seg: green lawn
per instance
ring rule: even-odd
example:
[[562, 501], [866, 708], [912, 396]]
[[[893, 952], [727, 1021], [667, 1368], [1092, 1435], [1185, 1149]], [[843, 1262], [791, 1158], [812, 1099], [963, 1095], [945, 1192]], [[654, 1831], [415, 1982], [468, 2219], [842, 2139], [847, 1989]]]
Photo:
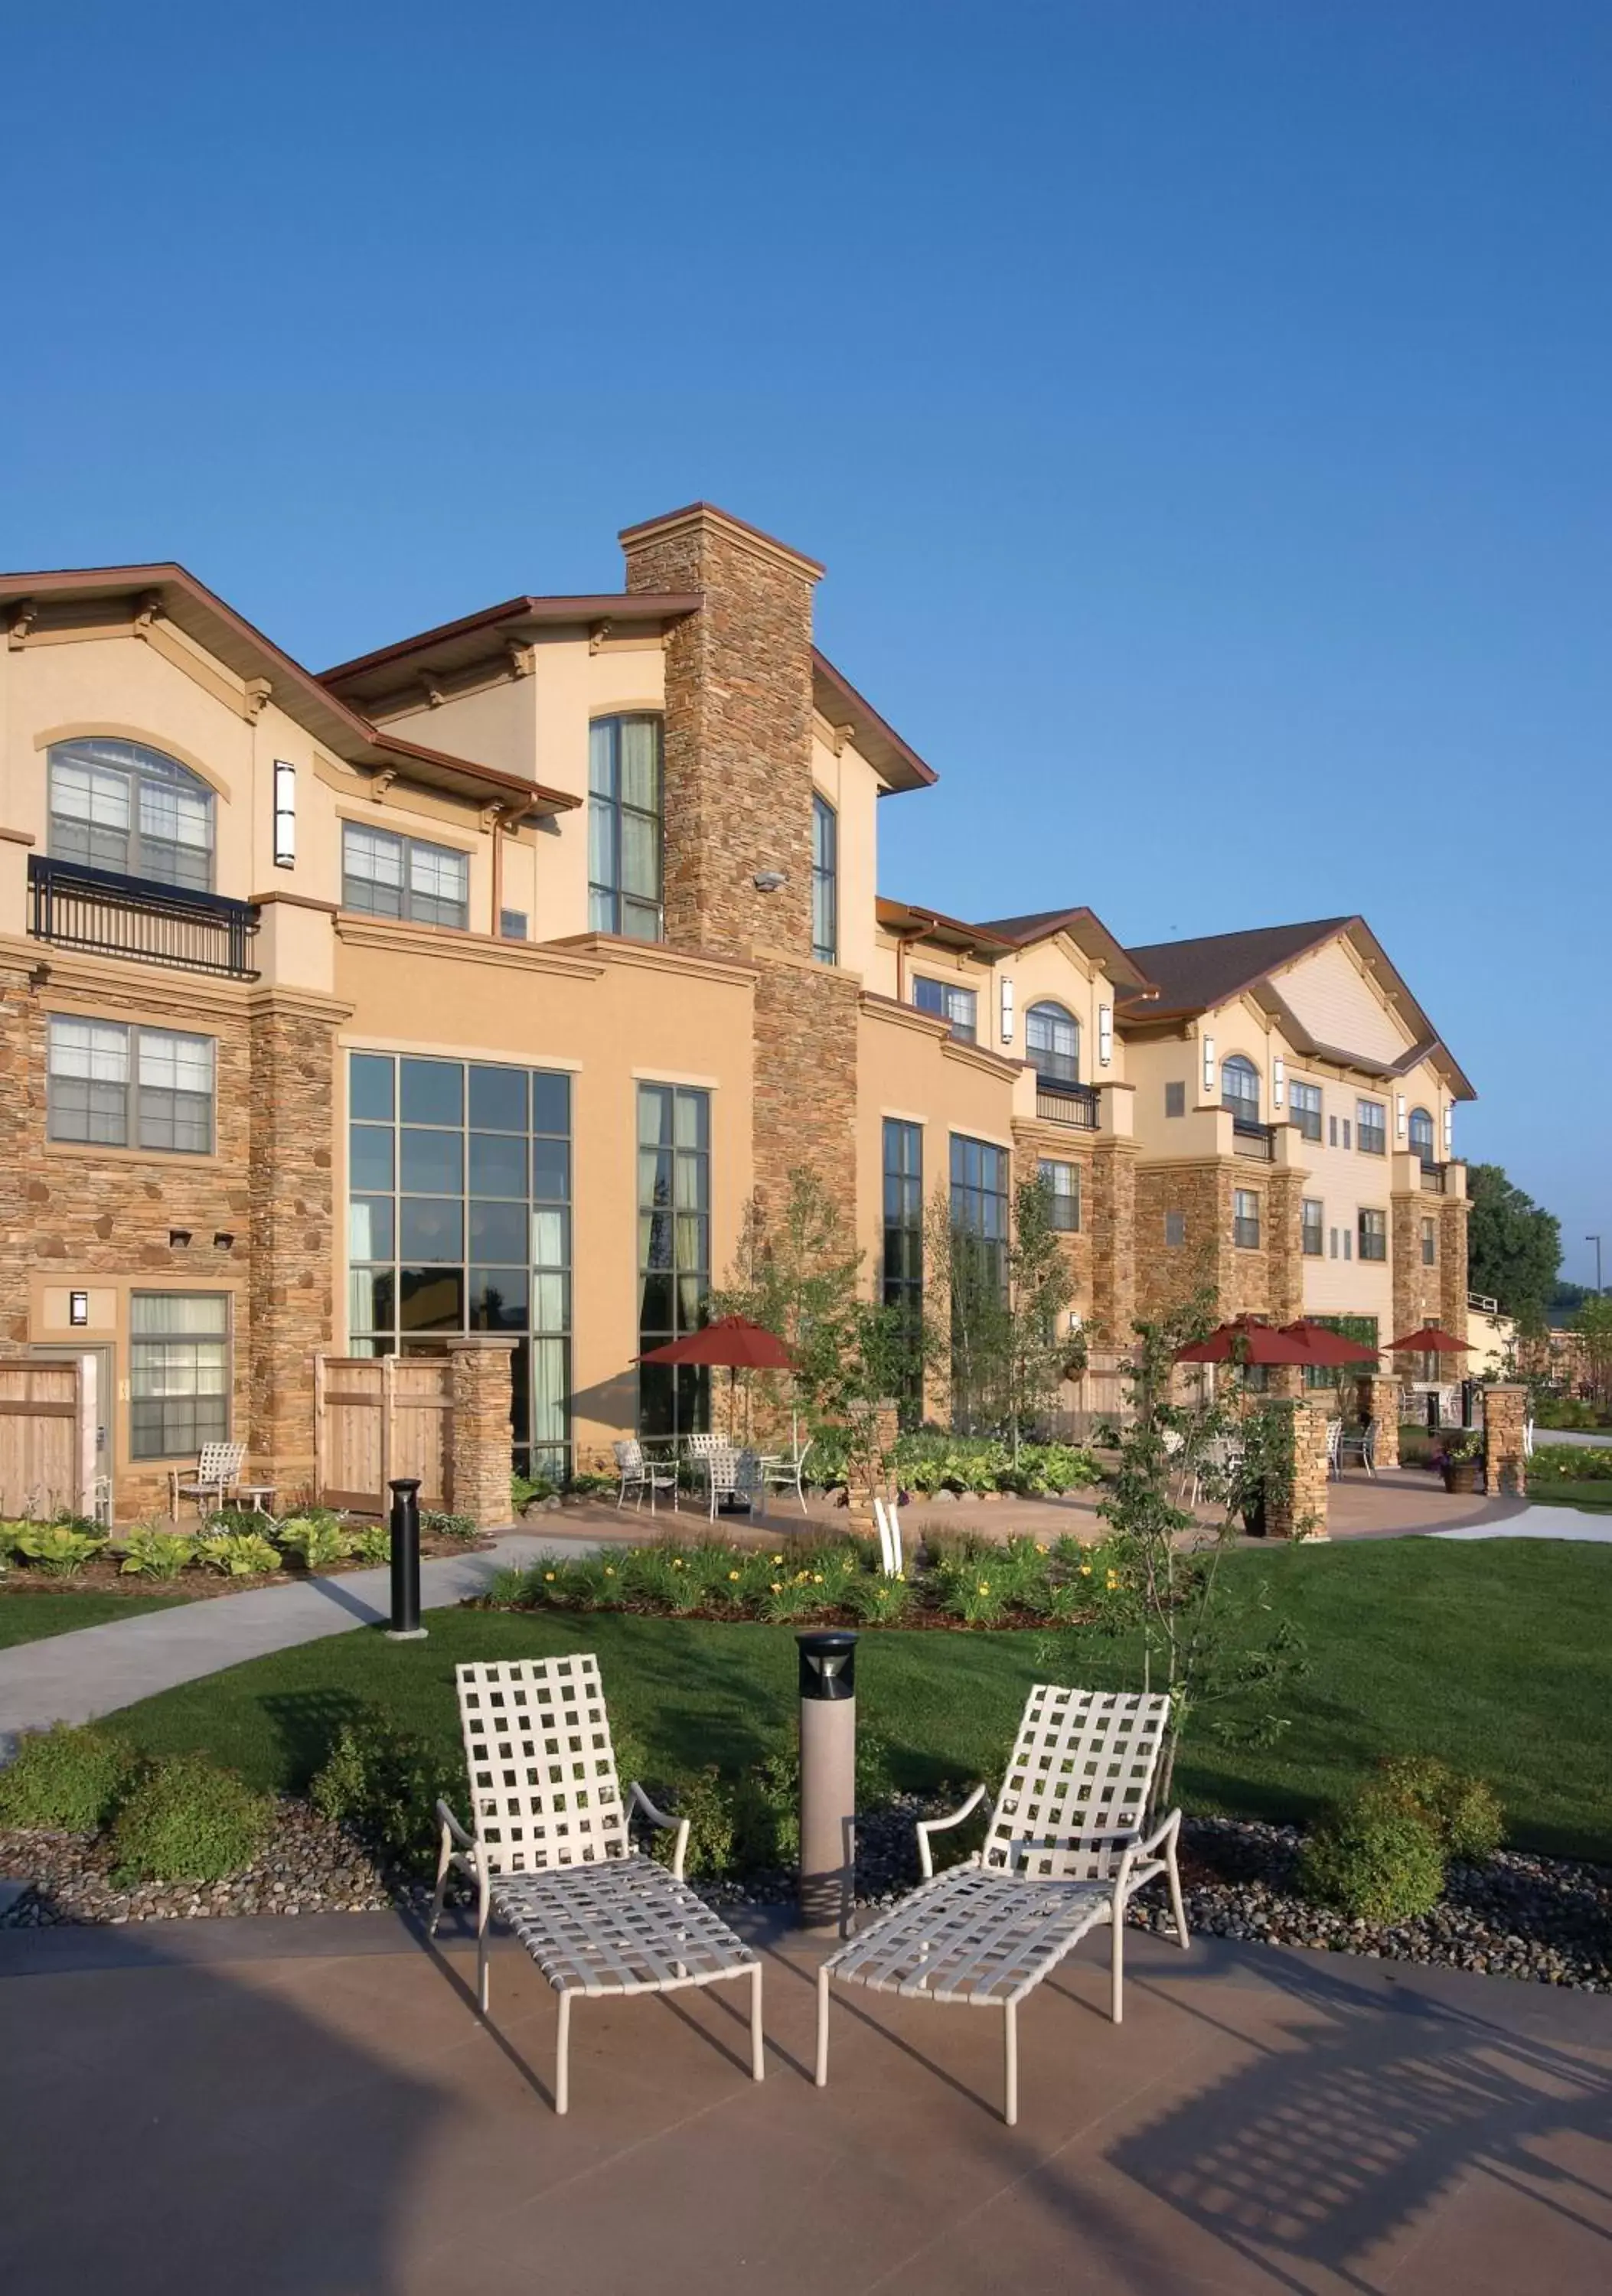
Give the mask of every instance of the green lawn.
[[[1290, 1725], [1269, 1748], [1232, 1742], [1201, 1721], [1184, 1749], [1177, 1783], [1188, 1808], [1304, 1816], [1384, 1752], [1433, 1751], [1488, 1777], [1502, 1794], [1517, 1841], [1571, 1855], [1612, 1856], [1612, 1549], [1565, 1543], [1403, 1540], [1236, 1554], [1225, 1566], [1234, 1595], [1248, 1598], [1263, 1585], [1275, 1612], [1293, 1619], [1309, 1641], [1312, 1670], [1279, 1702]], [[456, 1744], [454, 1661], [591, 1649], [598, 1652], [614, 1715], [649, 1745], [652, 1761], [674, 1770], [711, 1763], [735, 1772], [794, 1726], [794, 1644], [791, 1629], [632, 1617], [433, 1611], [426, 1644], [395, 1646], [366, 1628], [253, 1662], [122, 1710], [113, 1723], [151, 1751], [201, 1747], [265, 1785], [304, 1784], [340, 1715], [372, 1699], [447, 1748]], [[862, 1718], [889, 1741], [898, 1783], [918, 1787], [993, 1771], [1002, 1759], [1028, 1683], [1039, 1676], [1112, 1687], [1140, 1683], [1135, 1645], [1097, 1634], [872, 1632], [864, 1636], [858, 1666]]]
[[100, 1592], [21, 1592], [0, 1584], [0, 1649], [149, 1611], [169, 1608], [185, 1598], [153, 1595], [127, 1596]]
[[1531, 1503], [1567, 1506], [1597, 1512], [1612, 1512], [1612, 1483], [1605, 1479], [1582, 1482], [1534, 1480], [1531, 1476], [1526, 1495]]

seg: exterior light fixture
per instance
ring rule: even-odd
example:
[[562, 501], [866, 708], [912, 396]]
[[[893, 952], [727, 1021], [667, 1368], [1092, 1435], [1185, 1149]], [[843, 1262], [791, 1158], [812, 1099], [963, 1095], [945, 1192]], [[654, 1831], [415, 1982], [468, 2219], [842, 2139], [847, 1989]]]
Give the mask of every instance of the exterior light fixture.
[[1114, 1019], [1112, 1004], [1099, 1004], [1098, 1010], [1098, 1064], [1106, 1068], [1112, 1063], [1114, 1039]]
[[1396, 1137], [1402, 1142], [1407, 1136], [1408, 1125], [1406, 1096], [1402, 1094], [1396, 1096]]
[[1015, 987], [1012, 976], [1002, 976], [1000, 982], [1000, 1037], [1002, 1044], [1012, 1045], [1015, 1036]]
[[756, 873], [752, 880], [755, 890], [766, 895], [780, 890], [787, 882], [786, 873], [775, 870], [767, 870]]
[[183, 1228], [170, 1228], [169, 1234], [169, 1242], [170, 1249], [177, 1249], [188, 1247], [192, 1240], [192, 1231]]
[[1443, 1144], [1446, 1159], [1450, 1157], [1452, 1150], [1453, 1132], [1453, 1108], [1452, 1104], [1446, 1106], [1443, 1111]]
[[1203, 1090], [1205, 1097], [1213, 1097], [1215, 1085], [1215, 1040], [1212, 1035], [1205, 1035], [1202, 1039], [1203, 1068]]
[[273, 824], [273, 861], [276, 867], [290, 868], [295, 865], [295, 767], [288, 762], [276, 760], [273, 770], [274, 820]]
[[1272, 1064], [1272, 1099], [1273, 1108], [1279, 1111], [1284, 1105], [1286, 1085], [1286, 1071], [1285, 1060], [1279, 1056], [1274, 1059]]
[[227, 1250], [233, 1248], [235, 1239], [232, 1232], [216, 1232], [212, 1239], [215, 1249]]
[[851, 1834], [856, 1807], [855, 1632], [830, 1630], [798, 1634], [800, 1716], [800, 1849], [799, 1911], [802, 1925], [809, 1928], [844, 1927], [849, 1915], [852, 1883]]
[[76, 1290], [70, 1292], [70, 1324], [76, 1327], [87, 1326], [89, 1320], [87, 1291]]

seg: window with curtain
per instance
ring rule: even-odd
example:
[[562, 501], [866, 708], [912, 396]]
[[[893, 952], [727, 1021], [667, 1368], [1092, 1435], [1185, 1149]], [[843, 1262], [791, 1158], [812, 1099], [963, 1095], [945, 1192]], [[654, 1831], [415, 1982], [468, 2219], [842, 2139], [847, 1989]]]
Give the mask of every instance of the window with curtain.
[[835, 810], [820, 794], [813, 794], [812, 912], [814, 959], [826, 964], [837, 964], [837, 817]]
[[1038, 1177], [1047, 1188], [1049, 1200], [1049, 1225], [1056, 1230], [1065, 1233], [1078, 1233], [1081, 1223], [1080, 1168], [1072, 1162], [1042, 1159], [1038, 1160]]
[[1233, 1238], [1236, 1247], [1257, 1250], [1261, 1242], [1261, 1199], [1257, 1191], [1238, 1189], [1233, 1192]]
[[213, 881], [216, 799], [213, 791], [196, 774], [163, 753], [129, 740], [89, 736], [52, 745], [48, 753], [49, 815], [48, 848], [50, 857], [188, 890], [210, 890]]
[[1304, 1199], [1301, 1207], [1301, 1247], [1303, 1255], [1308, 1257], [1322, 1257], [1324, 1252], [1324, 1203], [1319, 1200]]
[[1080, 1079], [1080, 1030], [1078, 1022], [1067, 1010], [1057, 1002], [1044, 1001], [1032, 1005], [1026, 1013], [1025, 1028], [1026, 1055], [1039, 1079], [1053, 1083], [1077, 1083]]
[[[923, 1129], [920, 1124], [888, 1118], [883, 1125], [883, 1303], [897, 1310], [904, 1334], [916, 1338], [922, 1327], [924, 1266]], [[922, 1421], [922, 1365], [915, 1349], [911, 1366], [899, 1398], [904, 1418], [914, 1426]]]
[[135, 1292], [130, 1302], [129, 1383], [131, 1456], [137, 1459], [195, 1459], [203, 1442], [228, 1439], [230, 1423], [229, 1299], [223, 1293]]
[[1231, 1055], [1221, 1063], [1221, 1106], [1231, 1113], [1238, 1122], [1257, 1125], [1260, 1120], [1260, 1082], [1258, 1073], [1251, 1062], [1242, 1055]]
[[48, 1022], [47, 1136], [52, 1140], [147, 1149], [160, 1152], [210, 1154], [214, 1141], [216, 1042], [211, 1037], [55, 1014]]
[[1387, 1255], [1387, 1218], [1385, 1211], [1361, 1209], [1358, 1214], [1358, 1258], [1363, 1261], [1385, 1261]]
[[465, 852], [349, 821], [342, 824], [342, 906], [360, 913], [461, 930], [468, 930], [470, 861]]
[[1387, 1149], [1386, 1109], [1384, 1104], [1361, 1099], [1357, 1102], [1356, 1128], [1358, 1152], [1385, 1156]]
[[1322, 1137], [1322, 1094], [1320, 1086], [1299, 1080], [1293, 1080], [1288, 1086], [1291, 1120], [1304, 1138], [1319, 1144]]
[[913, 981], [913, 1003], [918, 1009], [945, 1019], [955, 1036], [974, 1042], [977, 1034], [977, 1001], [975, 990], [928, 977], [917, 976]]
[[1419, 1106], [1410, 1111], [1409, 1121], [1409, 1144], [1411, 1152], [1417, 1155], [1424, 1165], [1432, 1165], [1436, 1161], [1435, 1120], [1431, 1112]]
[[662, 872], [663, 788], [662, 720], [658, 715], [642, 713], [595, 719], [589, 728], [589, 924], [592, 931], [646, 940], [663, 938]]
[[[709, 1092], [693, 1088], [640, 1082], [637, 1093], [637, 1208], [638, 1350], [640, 1354], [699, 1329], [706, 1319], [711, 1283], [711, 1135]], [[638, 1430], [643, 1436], [676, 1438], [709, 1428], [709, 1372], [704, 1366], [639, 1365]]]

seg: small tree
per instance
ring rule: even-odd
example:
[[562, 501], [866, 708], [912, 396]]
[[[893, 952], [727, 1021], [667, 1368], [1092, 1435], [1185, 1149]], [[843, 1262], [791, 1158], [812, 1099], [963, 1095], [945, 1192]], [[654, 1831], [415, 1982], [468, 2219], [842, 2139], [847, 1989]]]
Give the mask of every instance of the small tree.
[[1591, 1296], [1586, 1299], [1575, 1315], [1571, 1328], [1581, 1338], [1584, 1381], [1594, 1398], [1604, 1405], [1612, 1396], [1612, 1298]]
[[944, 1194], [932, 1195], [925, 1211], [925, 1356], [930, 1363], [949, 1367], [951, 1423], [961, 1432], [995, 1431], [1007, 1421], [1011, 1384], [1012, 1341], [1008, 1239], [989, 1237], [957, 1221]]
[[[711, 1295], [711, 1316], [742, 1315], [785, 1340], [796, 1357], [795, 1390], [808, 1410], [819, 1409], [818, 1393], [832, 1374], [846, 1317], [854, 1305], [863, 1255], [850, 1235], [839, 1203], [811, 1169], [796, 1167], [788, 1176], [786, 1194], [775, 1215], [759, 1195], [747, 1203], [733, 1265], [723, 1285]], [[781, 1374], [742, 1374], [748, 1398], [753, 1380], [761, 1378], [765, 1395], [777, 1398]]]
[[847, 1440], [847, 1480], [849, 1489], [893, 1498], [892, 1460], [884, 1440], [887, 1422], [884, 1406], [899, 1395], [901, 1380], [912, 1374], [916, 1350], [917, 1377], [922, 1381], [928, 1341], [925, 1332], [916, 1333], [897, 1308], [853, 1300], [837, 1323], [833, 1357], [825, 1362], [814, 1397], [814, 1406], [824, 1419], [844, 1428]]
[[1069, 1264], [1052, 1221], [1053, 1195], [1048, 1181], [1040, 1174], [1019, 1184], [1014, 1194], [1014, 1237], [1008, 1257], [1009, 1297], [1007, 1332], [1007, 1405], [1012, 1455], [1016, 1464], [1025, 1425], [1032, 1430], [1048, 1415], [1058, 1386], [1075, 1359], [1083, 1365], [1083, 1342], [1058, 1331], [1074, 1293]]

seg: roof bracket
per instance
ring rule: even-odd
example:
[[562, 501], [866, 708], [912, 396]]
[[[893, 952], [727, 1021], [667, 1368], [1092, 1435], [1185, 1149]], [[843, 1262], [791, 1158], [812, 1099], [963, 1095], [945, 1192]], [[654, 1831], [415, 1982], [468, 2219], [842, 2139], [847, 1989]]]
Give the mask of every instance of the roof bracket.
[[418, 681], [430, 708], [434, 709], [442, 706], [447, 697], [440, 676], [433, 671], [423, 668], [418, 674]]
[[271, 681], [265, 677], [258, 676], [244, 681], [243, 705], [248, 722], [256, 725], [273, 691]]
[[142, 594], [136, 604], [132, 623], [132, 635], [144, 639], [148, 636], [155, 622], [162, 611], [162, 595], [160, 590], [152, 590]]
[[856, 729], [854, 723], [846, 722], [834, 725], [831, 729], [832, 747], [834, 755], [838, 758], [846, 743], [855, 742]]
[[596, 654], [602, 648], [612, 629], [612, 625], [608, 619], [602, 619], [592, 623], [589, 627], [589, 654]]
[[506, 650], [511, 678], [519, 679], [532, 675], [535, 670], [536, 645], [512, 638], [506, 641]]
[[378, 770], [371, 775], [369, 795], [377, 803], [381, 803], [398, 777], [396, 768], [386, 767]]
[[17, 603], [8, 617], [8, 647], [12, 650], [21, 650], [35, 625], [37, 616], [37, 603], [30, 598]]

